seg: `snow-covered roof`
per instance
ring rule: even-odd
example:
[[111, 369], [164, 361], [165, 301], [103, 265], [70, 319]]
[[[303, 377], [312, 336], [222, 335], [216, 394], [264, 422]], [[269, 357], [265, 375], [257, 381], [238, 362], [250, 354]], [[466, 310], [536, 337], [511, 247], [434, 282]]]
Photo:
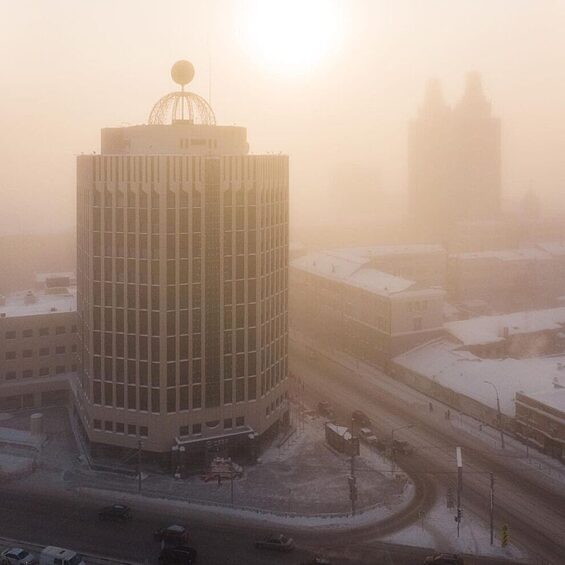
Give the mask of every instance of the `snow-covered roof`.
[[370, 258], [390, 256], [426, 254], [432, 254], [445, 253], [444, 248], [438, 244], [407, 244], [403, 245], [390, 245], [368, 246], [349, 248], [338, 249], [332, 252], [336, 255], [340, 255], [347, 257], [356, 256], [366, 258]]
[[553, 388], [555, 382], [565, 386], [565, 356], [560, 356], [520, 359], [481, 359], [466, 351], [460, 351], [457, 344], [445, 339], [439, 339], [411, 350], [395, 358], [395, 362], [404, 367], [425, 376], [442, 385], [492, 408], [496, 409], [496, 394], [492, 386], [484, 381], [491, 381], [499, 392], [502, 412], [510, 416], [514, 415], [514, 399], [517, 391], [528, 395]]
[[493, 343], [504, 340], [503, 333], [507, 327], [508, 335], [532, 333], [547, 330], [560, 330], [565, 322], [565, 307], [551, 309], [521, 312], [491, 316], [482, 316], [466, 320], [449, 322], [444, 325], [446, 331], [466, 345], [475, 345]]
[[466, 252], [450, 255], [451, 258], [466, 260], [479, 259], [490, 259], [508, 262], [512, 261], [537, 260], [547, 260], [551, 259], [551, 255], [543, 250], [534, 248], [522, 248], [518, 249], [514, 249], [492, 250], [472, 252]]
[[292, 267], [303, 270], [322, 277], [339, 281], [349, 285], [359, 287], [374, 293], [387, 295], [405, 291], [416, 286], [416, 282], [380, 271], [368, 266], [369, 260], [356, 255], [346, 256], [339, 253], [329, 252], [317, 252], [295, 259], [290, 263]]
[[565, 255], [565, 243], [561, 242], [543, 242], [537, 244], [537, 247], [546, 252], [552, 255], [559, 255], [557, 256]]
[[63, 287], [50, 289], [43, 291], [32, 290], [16, 292], [5, 297], [5, 303], [0, 305], [0, 315], [7, 317], [13, 317], [46, 314], [56, 312], [69, 312], [76, 311], [76, 287]]
[[565, 388], [553, 388], [550, 390], [545, 390], [541, 392], [531, 393], [524, 394], [528, 397], [565, 414]]

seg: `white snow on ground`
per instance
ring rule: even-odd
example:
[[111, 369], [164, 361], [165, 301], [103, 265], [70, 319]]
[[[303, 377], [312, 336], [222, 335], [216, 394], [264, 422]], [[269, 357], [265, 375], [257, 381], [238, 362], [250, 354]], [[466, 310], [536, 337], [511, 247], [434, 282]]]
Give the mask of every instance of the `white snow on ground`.
[[[381, 541], [423, 547], [434, 547], [443, 552], [452, 552], [491, 556], [528, 562], [527, 555], [518, 548], [510, 543], [505, 549], [501, 547], [499, 532], [495, 531], [494, 544], [490, 546], [490, 531], [488, 525], [478, 517], [464, 508], [459, 537], [457, 537], [457, 524], [454, 519], [457, 510], [445, 508], [445, 497], [439, 497], [439, 502], [416, 523], [401, 531], [383, 537]], [[508, 533], [512, 536], [512, 532]]]

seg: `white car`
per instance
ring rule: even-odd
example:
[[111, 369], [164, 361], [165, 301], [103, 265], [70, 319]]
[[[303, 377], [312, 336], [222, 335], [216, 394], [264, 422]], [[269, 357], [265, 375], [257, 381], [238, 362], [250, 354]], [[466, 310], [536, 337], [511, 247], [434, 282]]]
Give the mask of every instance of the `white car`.
[[10, 548], [3, 551], [0, 555], [0, 563], [3, 565], [35, 565], [39, 562], [36, 556], [21, 548]]
[[360, 438], [370, 445], [376, 445], [378, 441], [376, 437], [371, 429], [366, 427], [364, 427], [359, 430], [359, 434]]

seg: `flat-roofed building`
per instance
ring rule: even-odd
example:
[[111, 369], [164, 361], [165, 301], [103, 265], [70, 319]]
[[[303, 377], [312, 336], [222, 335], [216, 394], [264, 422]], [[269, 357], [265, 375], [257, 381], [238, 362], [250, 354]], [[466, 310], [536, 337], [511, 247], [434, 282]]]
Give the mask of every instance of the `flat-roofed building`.
[[[69, 378], [77, 369], [77, 332], [76, 287], [68, 286], [44, 286], [44, 288], [24, 291], [0, 297], [0, 410], [40, 407], [68, 402]], [[58, 282], [70, 282], [62, 279]]]
[[[136, 448], [141, 438], [144, 451], [168, 456], [172, 449], [182, 447], [188, 462], [201, 461], [209, 449], [237, 449], [278, 428], [279, 424], [288, 420], [287, 372], [288, 184], [288, 158], [283, 155], [249, 155], [245, 128], [216, 126], [213, 112], [202, 98], [183, 90], [161, 98], [152, 111], [149, 125], [102, 130], [102, 154], [78, 157], [78, 305], [82, 343], [82, 366], [77, 392], [77, 410], [89, 441], [94, 445]], [[165, 113], [172, 99], [172, 121], [165, 124]]]

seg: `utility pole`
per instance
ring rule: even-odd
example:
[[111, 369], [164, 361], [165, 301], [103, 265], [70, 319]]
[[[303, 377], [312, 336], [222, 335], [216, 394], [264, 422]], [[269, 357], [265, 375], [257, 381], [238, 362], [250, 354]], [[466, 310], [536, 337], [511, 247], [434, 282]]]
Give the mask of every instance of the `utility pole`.
[[462, 466], [463, 468], [462, 459], [461, 447], [456, 447], [457, 471], [457, 477], [458, 481], [457, 486], [457, 514], [456, 518], [457, 524], [457, 538], [460, 534], [461, 512], [461, 503], [462, 481]]
[[494, 474], [489, 472], [490, 476], [490, 544], [492, 547], [494, 540]]
[[485, 380], [484, 383], [492, 386], [495, 391], [496, 395], [497, 409], [497, 424], [500, 432], [501, 446], [502, 449], [505, 449], [505, 445], [503, 429], [502, 422], [502, 417], [500, 405], [500, 400], [497, 387], [491, 382]]
[[356, 511], [357, 489], [356, 481], [354, 460], [355, 456], [353, 453], [350, 460], [350, 475], [348, 478], [350, 493], [350, 497], [352, 513], [352, 516], [354, 516]]
[[138, 486], [138, 493], [141, 493], [142, 487], [142, 482], [141, 484], [142, 479], [141, 474], [141, 462], [142, 444], [142, 440], [138, 438], [138, 443], [137, 464]]
[[231, 505], [233, 508], [234, 504], [234, 471], [232, 466], [230, 474], [231, 490], [230, 494], [231, 498]]

